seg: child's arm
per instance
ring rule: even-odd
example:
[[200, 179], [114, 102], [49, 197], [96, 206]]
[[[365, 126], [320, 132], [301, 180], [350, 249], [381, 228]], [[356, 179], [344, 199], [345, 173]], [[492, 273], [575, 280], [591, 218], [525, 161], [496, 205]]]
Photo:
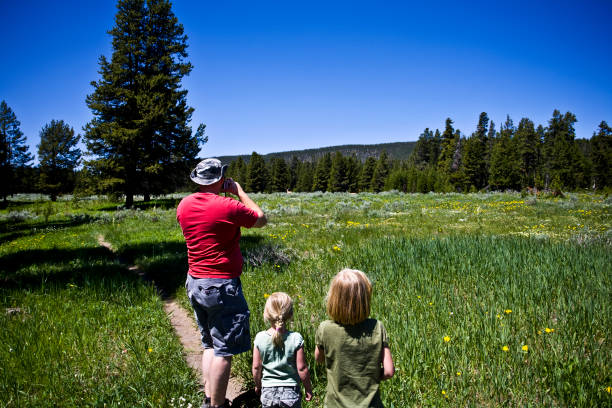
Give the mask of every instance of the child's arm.
[[308, 367], [305, 360], [305, 355], [303, 347], [300, 347], [296, 352], [296, 362], [298, 373], [304, 387], [306, 395], [305, 397], [306, 401], [310, 401], [312, 398], [312, 387]]
[[382, 354], [382, 361], [383, 369], [382, 380], [386, 380], [392, 378], [394, 374], [395, 369], [391, 354], [390, 348], [388, 346], [384, 346]]
[[316, 362], [321, 364], [325, 362], [325, 355], [323, 347], [317, 345], [315, 349], [315, 360]]
[[259, 395], [261, 392], [262, 367], [262, 362], [261, 358], [260, 353], [257, 347], [254, 347], [253, 352], [252, 373], [254, 378], [255, 386], [255, 392]]

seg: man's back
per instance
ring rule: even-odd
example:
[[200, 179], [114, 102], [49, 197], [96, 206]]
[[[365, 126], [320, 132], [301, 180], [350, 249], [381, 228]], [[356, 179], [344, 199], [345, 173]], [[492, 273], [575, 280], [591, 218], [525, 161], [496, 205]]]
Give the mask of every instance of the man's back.
[[180, 203], [177, 209], [177, 219], [182, 229], [188, 249], [189, 273], [196, 278], [234, 278], [239, 276], [242, 270], [242, 258], [239, 247], [240, 227], [250, 228], [257, 221], [257, 214], [239, 201], [212, 193], [198, 192], [184, 198]]

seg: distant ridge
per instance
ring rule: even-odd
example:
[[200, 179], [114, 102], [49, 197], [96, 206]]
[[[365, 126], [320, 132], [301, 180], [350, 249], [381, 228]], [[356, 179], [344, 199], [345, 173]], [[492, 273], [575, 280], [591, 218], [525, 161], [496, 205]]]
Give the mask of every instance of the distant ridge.
[[[393, 143], [388, 143], [365, 145], [356, 144], [332, 146], [313, 149], [296, 150], [281, 152], [276, 152], [263, 155], [265, 162], [277, 157], [283, 158], [287, 163], [295, 156], [302, 162], [312, 162], [318, 160], [327, 153], [334, 153], [338, 151], [344, 156], [350, 156], [355, 155], [359, 160], [363, 162], [369, 157], [377, 157], [385, 150], [390, 159], [395, 160], [404, 160], [408, 158], [416, 145], [416, 142], [395, 142]], [[242, 154], [244, 155], [222, 156], [216, 156], [223, 163], [230, 163], [240, 157], [247, 163], [250, 158], [251, 154]]]

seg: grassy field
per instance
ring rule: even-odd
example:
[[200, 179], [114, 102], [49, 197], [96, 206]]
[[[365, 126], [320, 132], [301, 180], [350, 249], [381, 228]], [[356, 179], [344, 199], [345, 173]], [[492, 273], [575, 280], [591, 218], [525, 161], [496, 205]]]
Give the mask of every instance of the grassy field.
[[[612, 256], [611, 200], [597, 195], [573, 194], [563, 199], [543, 199], [515, 194], [388, 194], [286, 194], [252, 195], [269, 216], [269, 225], [263, 229], [244, 231], [241, 244], [246, 263], [242, 281], [252, 313], [252, 334], [265, 328], [262, 316], [266, 295], [277, 290], [290, 293], [296, 302], [293, 329], [303, 333], [317, 397], [309, 406], [320, 407], [325, 390], [325, 370], [313, 363], [314, 333], [319, 322], [325, 319], [324, 298], [330, 278], [345, 266], [364, 270], [375, 283], [372, 316], [383, 321], [387, 329], [397, 370], [395, 377], [382, 385], [383, 399], [387, 407], [430, 406], [611, 406]], [[186, 268], [185, 246], [174, 214], [179, 195], [144, 204], [132, 211], [102, 200], [65, 201], [54, 203], [21, 198], [0, 213], [0, 406], [180, 406], [197, 405], [201, 399], [195, 379], [181, 359], [181, 349], [162, 310], [160, 297], [151, 283], [141, 281], [125, 270], [125, 265], [138, 264], [163, 291], [189, 308], [183, 287]], [[235, 372], [250, 382], [250, 352], [236, 358]], [[98, 245], [100, 234], [113, 245], [114, 254]]]

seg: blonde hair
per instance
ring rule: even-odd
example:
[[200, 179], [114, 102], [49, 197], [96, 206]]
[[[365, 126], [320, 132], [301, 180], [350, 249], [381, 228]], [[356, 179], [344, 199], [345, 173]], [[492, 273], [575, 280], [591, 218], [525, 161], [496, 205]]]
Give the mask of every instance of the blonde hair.
[[343, 269], [335, 276], [331, 282], [327, 296], [326, 306], [327, 314], [336, 322], [345, 325], [353, 325], [363, 321], [369, 316], [372, 290], [372, 284], [366, 275], [362, 271], [350, 269]]
[[266, 322], [275, 330], [272, 336], [272, 339], [275, 346], [282, 348], [284, 344], [280, 330], [285, 327], [287, 321], [291, 319], [293, 315], [293, 302], [290, 296], [283, 292], [273, 292], [268, 298], [265, 305], [263, 317]]

